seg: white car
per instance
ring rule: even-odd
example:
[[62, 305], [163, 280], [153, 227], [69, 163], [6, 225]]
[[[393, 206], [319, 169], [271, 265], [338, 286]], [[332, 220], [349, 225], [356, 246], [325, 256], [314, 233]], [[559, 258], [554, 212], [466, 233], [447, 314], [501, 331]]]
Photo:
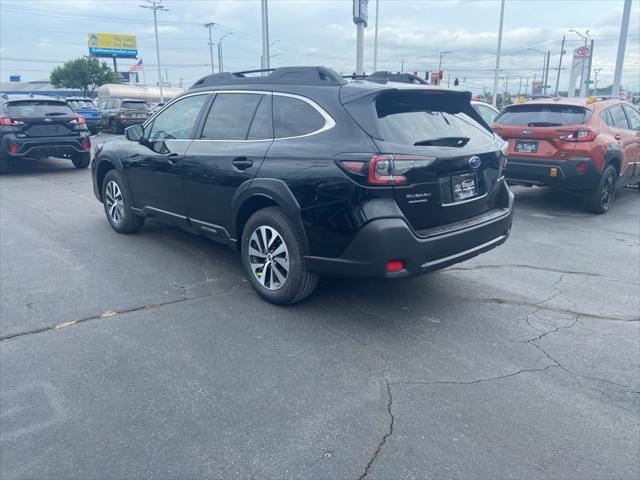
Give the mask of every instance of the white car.
[[491, 125], [496, 117], [500, 113], [497, 109], [491, 105], [487, 103], [478, 101], [472, 101], [471, 103], [473, 107], [480, 115], [484, 119], [487, 124]]

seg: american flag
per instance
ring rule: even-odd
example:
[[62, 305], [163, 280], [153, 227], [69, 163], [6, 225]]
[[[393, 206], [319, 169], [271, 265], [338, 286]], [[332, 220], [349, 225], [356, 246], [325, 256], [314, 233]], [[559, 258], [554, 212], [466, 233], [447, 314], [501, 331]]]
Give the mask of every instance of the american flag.
[[143, 61], [141, 58], [138, 62], [129, 67], [128, 71], [131, 72], [138, 72], [142, 70], [143, 70]]

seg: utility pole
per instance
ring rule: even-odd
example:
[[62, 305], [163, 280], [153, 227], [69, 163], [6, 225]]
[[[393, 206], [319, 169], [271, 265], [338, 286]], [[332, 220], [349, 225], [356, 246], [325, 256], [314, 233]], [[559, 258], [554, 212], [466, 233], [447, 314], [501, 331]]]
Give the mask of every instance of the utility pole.
[[593, 94], [597, 96], [598, 94], [597, 90], [598, 86], [598, 74], [601, 70], [602, 72], [602, 68], [597, 68], [593, 70], [594, 72], [594, 85]]
[[528, 91], [529, 81], [529, 77], [526, 77], [525, 82], [525, 90], [523, 95], [526, 96]]
[[208, 30], [209, 43], [210, 57], [211, 68], [212, 74], [215, 73], [214, 62], [213, 50], [212, 35], [212, 28], [214, 27], [215, 23], [211, 22], [204, 25]]
[[146, 0], [149, 4], [140, 5], [141, 8], [147, 8], [153, 10], [154, 20], [155, 40], [156, 44], [157, 64], [159, 84], [160, 94], [160, 103], [164, 102], [163, 85], [162, 79], [161, 66], [159, 44], [158, 36], [157, 19], [157, 11], [170, 11], [161, 5], [162, 0]]
[[404, 67], [405, 61], [403, 58], [401, 61], [401, 73], [404, 73]]
[[496, 57], [496, 63], [494, 79], [493, 90], [493, 96], [492, 103], [495, 108], [497, 101], [497, 92], [499, 76], [500, 61], [502, 42], [503, 26], [504, 14], [505, 0], [501, 0], [500, 16], [499, 29], [497, 50]]
[[375, 26], [374, 41], [374, 48], [373, 71], [377, 71], [377, 61], [378, 41], [378, 37], [379, 15], [379, 0], [376, 0]]
[[550, 62], [550, 56], [551, 52], [547, 50], [546, 57], [545, 74], [544, 79], [543, 90], [543, 94], [546, 94], [546, 90], [548, 85], [549, 70]]
[[521, 94], [522, 84], [522, 77], [519, 78], [519, 83], [518, 96], [522, 95]]
[[262, 30], [262, 50], [261, 67], [263, 70], [267, 70], [270, 68], [269, 37], [268, 12], [268, 5], [267, 0], [261, 0], [261, 8]]
[[559, 85], [561, 72], [563, 56], [564, 56], [565, 36], [563, 36], [561, 47], [560, 57], [559, 61], [557, 77], [556, 81], [555, 94], [556, 98], [559, 94]]
[[442, 69], [443, 59], [447, 54], [453, 53], [450, 51], [441, 51], [439, 57], [439, 62], [438, 71], [439, 73]]
[[622, 72], [629, 26], [631, 6], [632, 0], [625, 0], [622, 17], [618, 47], [614, 77], [612, 95], [619, 96]]
[[229, 33], [226, 33], [219, 39], [218, 44], [218, 61], [219, 71], [221, 74], [224, 70], [223, 63], [223, 47], [222, 40], [227, 36], [232, 34], [232, 32], [227, 32]]

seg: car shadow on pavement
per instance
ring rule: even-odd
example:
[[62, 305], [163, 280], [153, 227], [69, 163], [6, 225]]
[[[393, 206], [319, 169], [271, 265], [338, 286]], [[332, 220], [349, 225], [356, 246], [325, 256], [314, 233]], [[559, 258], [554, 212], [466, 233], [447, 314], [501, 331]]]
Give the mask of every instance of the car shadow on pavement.
[[[25, 176], [44, 173], [48, 174], [67, 173], [71, 171], [83, 171], [75, 168], [71, 160], [69, 159], [49, 157], [34, 159], [24, 159], [14, 160], [10, 162], [8, 171], [3, 175], [4, 177], [15, 176]], [[88, 169], [84, 171], [88, 173]]]

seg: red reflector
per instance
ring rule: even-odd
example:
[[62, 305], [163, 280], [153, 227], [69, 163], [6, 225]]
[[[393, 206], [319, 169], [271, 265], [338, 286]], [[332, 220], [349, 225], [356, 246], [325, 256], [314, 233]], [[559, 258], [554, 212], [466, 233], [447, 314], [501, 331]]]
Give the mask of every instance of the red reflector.
[[578, 163], [577, 170], [579, 174], [584, 174], [586, 170], [586, 163], [584, 162]]
[[91, 145], [90, 146], [90, 142], [88, 138], [85, 138], [82, 143], [82, 149], [87, 150], [89, 150]]
[[8, 149], [9, 153], [14, 154], [18, 152], [18, 146], [15, 144], [9, 144]]
[[402, 261], [388, 261], [387, 264], [386, 268], [387, 272], [396, 272], [404, 270], [404, 265]]

